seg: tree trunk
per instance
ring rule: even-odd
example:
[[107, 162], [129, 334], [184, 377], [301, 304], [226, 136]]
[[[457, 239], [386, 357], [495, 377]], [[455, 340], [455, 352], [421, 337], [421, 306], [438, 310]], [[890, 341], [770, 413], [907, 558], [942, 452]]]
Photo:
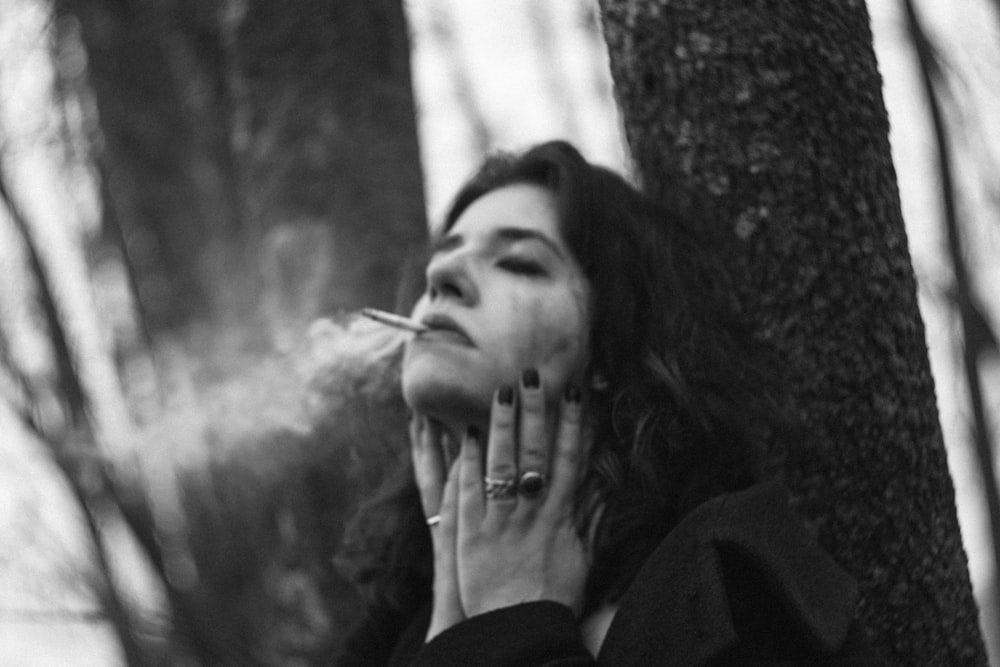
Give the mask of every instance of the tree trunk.
[[101, 122], [114, 211], [121, 222], [138, 275], [142, 302], [154, 332], [206, 318], [242, 323], [260, 321], [286, 332], [324, 312], [367, 305], [391, 308], [410, 252], [427, 238], [406, 27], [400, 0], [364, 2], [195, 0], [143, 3], [102, 0], [61, 0], [61, 6], [79, 19]]
[[191, 109], [185, 107], [183, 82], [175, 77], [165, 47], [167, 37], [161, 16], [142, 3], [78, 0], [58, 0], [57, 9], [78, 19], [87, 54], [88, 78], [96, 99], [102, 133], [99, 159], [103, 163], [110, 199], [105, 204], [105, 236], [112, 244], [114, 217], [121, 223], [126, 253], [136, 272], [138, 293], [151, 331], [167, 330], [208, 311], [209, 294], [198, 268], [200, 255], [218, 231], [233, 226], [234, 213], [226, 192], [212, 186], [221, 177], [216, 170], [218, 147], [199, 142], [192, 125]]
[[811, 437], [786, 455], [786, 478], [801, 511], [813, 525], [826, 548], [861, 582], [861, 618], [896, 664], [986, 665], [938, 420], [932, 381], [887, 136], [888, 126], [866, 8], [862, 2], [816, 3], [776, 0], [747, 3], [730, 0], [601, 0], [614, 80], [636, 166], [647, 191], [656, 198], [710, 205], [710, 223], [726, 240], [721, 248], [733, 272], [742, 304], [759, 334], [786, 358], [800, 409]]
[[278, 3], [254, 0], [246, 4], [246, 12], [234, 33], [233, 54], [237, 76], [237, 107], [247, 116], [237, 121], [247, 132], [238, 149], [239, 162], [245, 166], [247, 223], [270, 230], [265, 235], [265, 253], [278, 256], [274, 268], [281, 272], [298, 269], [298, 250], [311, 248], [294, 243], [291, 257], [281, 257], [281, 224], [295, 230], [313, 224], [322, 236], [329, 261], [326, 280], [318, 280], [316, 301], [321, 311], [362, 306], [393, 307], [401, 271], [416, 247], [423, 246], [427, 235], [409, 61], [409, 47], [401, 0], [338, 2], [311, 0]]

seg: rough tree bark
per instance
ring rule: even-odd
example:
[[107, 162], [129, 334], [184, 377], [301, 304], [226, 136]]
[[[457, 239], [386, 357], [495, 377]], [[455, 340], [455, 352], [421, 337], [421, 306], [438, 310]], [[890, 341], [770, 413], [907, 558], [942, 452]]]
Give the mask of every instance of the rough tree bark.
[[862, 618], [896, 664], [986, 665], [955, 509], [953, 487], [948, 472], [887, 135], [888, 126], [866, 7], [862, 1], [805, 4], [796, 0], [600, 0], [613, 75], [638, 173], [650, 195], [663, 199], [708, 201], [715, 214], [708, 222], [724, 238], [721, 247], [740, 287], [740, 300], [760, 336], [776, 347], [787, 361], [801, 411], [812, 436], [786, 455], [786, 478], [801, 511], [814, 526], [823, 544], [862, 583]]
[[202, 317], [264, 320], [267, 324], [297, 324], [334, 309], [394, 305], [397, 284], [413, 247], [425, 243], [426, 229], [406, 26], [400, 0], [334, 3], [312, 0], [275, 3], [258, 0], [174, 0], [152, 3], [99, 0], [60, 0], [59, 6], [79, 19], [100, 117], [113, 206], [126, 235], [152, 330], [170, 329]]

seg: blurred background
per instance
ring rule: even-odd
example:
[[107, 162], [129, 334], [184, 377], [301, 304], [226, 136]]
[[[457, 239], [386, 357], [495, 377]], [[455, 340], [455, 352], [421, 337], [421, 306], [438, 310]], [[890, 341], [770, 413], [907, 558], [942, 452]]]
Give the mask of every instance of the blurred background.
[[[399, 413], [392, 368], [399, 339], [350, 315], [363, 304], [391, 309], [405, 297], [396, 286], [419, 270], [409, 263], [460, 183], [487, 152], [559, 137], [574, 141], [589, 159], [629, 172], [595, 1], [586, 0], [406, 0], [324, 10], [335, 21], [310, 20], [318, 2], [256, 3], [246, 0], [119, 2], [106, 0], [0, 0], [0, 460], [0, 665], [71, 665], [160, 664], [317, 664], [333, 647], [355, 601], [329, 557], [357, 491], [377, 482], [402, 449], [385, 437], [385, 415]], [[908, 21], [903, 0], [869, 0], [897, 172], [960, 522], [991, 664], [1000, 665], [995, 499], [1000, 375], [1000, 5], [989, 0], [914, 1], [918, 24]], [[945, 185], [937, 156], [943, 140], [951, 169], [952, 216], [943, 215]], [[943, 114], [935, 127], [920, 62]], [[372, 397], [363, 410], [346, 400], [359, 392]]]

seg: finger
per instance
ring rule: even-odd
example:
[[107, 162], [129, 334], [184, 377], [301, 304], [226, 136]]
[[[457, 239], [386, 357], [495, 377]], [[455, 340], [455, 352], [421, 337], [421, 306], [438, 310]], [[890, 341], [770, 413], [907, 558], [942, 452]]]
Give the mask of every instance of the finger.
[[479, 430], [470, 426], [463, 441], [456, 467], [459, 468], [458, 529], [460, 534], [471, 534], [481, 525], [485, 511], [485, 506], [482, 475], [483, 471], [482, 462], [483, 458]]
[[441, 521], [431, 528], [431, 533], [434, 555], [433, 612], [427, 638], [432, 637], [444, 629], [459, 621], [462, 617], [457, 569], [456, 539], [457, 527], [458, 466], [453, 466], [450, 470], [445, 484], [440, 512]]
[[[444, 485], [442, 498], [438, 513], [440, 520], [437, 524], [431, 527], [431, 532], [435, 555], [435, 573], [440, 569], [444, 573], [453, 573], [457, 571], [455, 549], [457, 530], [459, 472], [457, 464], [450, 469]], [[435, 581], [438, 577], [436, 573]]]
[[445, 470], [441, 446], [441, 431], [439, 425], [432, 421], [422, 417], [416, 417], [410, 424], [411, 449], [415, 477], [420, 493], [425, 516], [429, 517], [437, 514], [441, 505], [445, 476]]
[[440, 442], [439, 450], [442, 456], [442, 467], [445, 477], [451, 468], [453, 463], [457, 460], [459, 448], [459, 442], [452, 437], [449, 432], [438, 424], [438, 430]]
[[555, 447], [552, 462], [551, 479], [547, 503], [564, 503], [568, 500], [572, 503], [573, 496], [579, 483], [582, 469], [582, 460], [585, 453], [584, 436], [582, 426], [582, 408], [580, 391], [574, 386], [569, 386], [561, 402], [560, 415], [557, 427]]
[[521, 497], [531, 499], [539, 497], [543, 494], [547, 477], [550, 452], [545, 413], [545, 397], [538, 372], [534, 369], [528, 369], [522, 374], [520, 390], [520, 418], [518, 428], [518, 453], [517, 464], [519, 475], [519, 488]]
[[594, 511], [586, 530], [586, 539], [585, 546], [588, 563], [592, 564], [594, 559], [597, 534], [606, 505], [602, 503]]
[[414, 413], [410, 413], [408, 424], [408, 430], [411, 449], [411, 455], [414, 465], [416, 466], [418, 457], [421, 454], [420, 450], [421, 444], [420, 439], [424, 422], [422, 417]]
[[488, 503], [487, 513], [503, 516], [509, 513], [516, 505], [516, 495], [515, 490], [517, 472], [516, 457], [516, 418], [514, 402], [514, 388], [509, 385], [502, 385], [495, 393], [491, 412], [485, 472]]
[[[455, 465], [450, 469], [444, 486], [442, 499], [439, 511], [440, 521], [431, 531], [435, 547], [436, 560], [447, 560], [454, 568], [455, 558], [455, 546], [458, 516], [459, 465]], [[437, 554], [439, 547], [450, 546], [445, 553]]]

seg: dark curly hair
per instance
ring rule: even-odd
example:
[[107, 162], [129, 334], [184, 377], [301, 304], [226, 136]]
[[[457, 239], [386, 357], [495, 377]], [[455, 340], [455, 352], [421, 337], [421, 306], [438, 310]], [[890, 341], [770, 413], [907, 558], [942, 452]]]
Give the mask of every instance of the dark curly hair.
[[[707, 226], [647, 198], [614, 172], [587, 162], [569, 143], [558, 141], [541, 144], [520, 155], [502, 154], [490, 157], [457, 195], [445, 219], [442, 232], [446, 232], [475, 200], [492, 190], [516, 183], [533, 183], [553, 192], [564, 239], [590, 281], [592, 322], [589, 377], [601, 378], [601, 388], [590, 392], [586, 404], [595, 437], [590, 464], [578, 497], [578, 524], [584, 531], [603, 505], [596, 531], [594, 561], [587, 586], [588, 607], [621, 595], [650, 553], [687, 512], [711, 497], [750, 486], [764, 474], [765, 445], [789, 430], [778, 388], [782, 385], [768, 354], [741, 323], [732, 287]], [[387, 601], [406, 607], [403, 575], [413, 575], [429, 592], [431, 569], [429, 545], [414, 484], [403, 476], [399, 486], [366, 509], [365, 525], [385, 531], [381, 545], [358, 532], [351, 534], [375, 567], [364, 572]], [[395, 511], [397, 520], [373, 522], [371, 513]], [[402, 564], [400, 558], [412, 559], [417, 544], [423, 544], [421, 557]], [[403, 507], [408, 493], [412, 509]], [[403, 521], [415, 527], [402, 531]]]

